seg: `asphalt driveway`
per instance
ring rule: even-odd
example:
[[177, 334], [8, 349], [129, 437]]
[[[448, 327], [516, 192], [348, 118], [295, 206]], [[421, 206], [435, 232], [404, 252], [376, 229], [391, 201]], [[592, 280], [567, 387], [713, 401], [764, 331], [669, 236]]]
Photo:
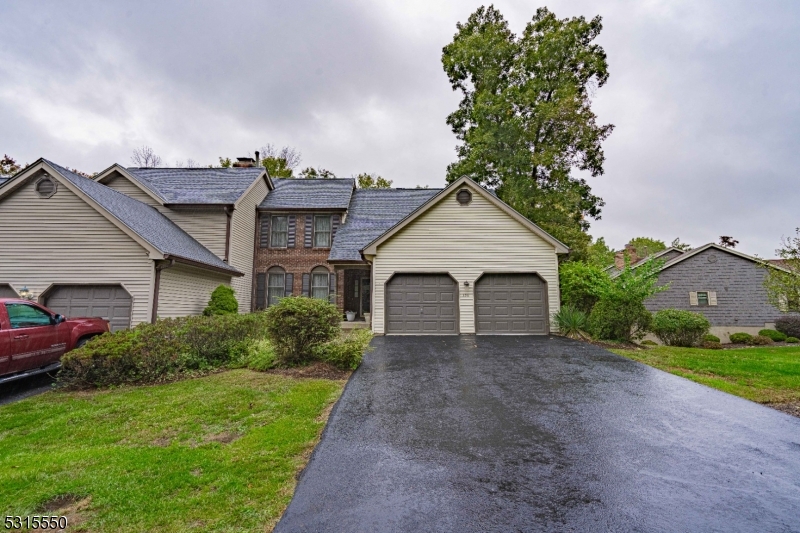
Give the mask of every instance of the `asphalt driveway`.
[[352, 377], [276, 531], [363, 532], [510, 531], [800, 531], [800, 419], [703, 386], [626, 359], [593, 346], [561, 338], [456, 336], [452, 337], [381, 337], [372, 341], [376, 349]]

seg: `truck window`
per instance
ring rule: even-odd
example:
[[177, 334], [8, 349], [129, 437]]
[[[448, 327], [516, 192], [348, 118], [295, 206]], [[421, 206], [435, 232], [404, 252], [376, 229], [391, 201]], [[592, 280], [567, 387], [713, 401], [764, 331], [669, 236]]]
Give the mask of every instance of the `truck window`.
[[42, 310], [27, 304], [11, 303], [6, 303], [5, 305], [8, 315], [12, 330], [13, 329], [51, 325], [51, 316]]

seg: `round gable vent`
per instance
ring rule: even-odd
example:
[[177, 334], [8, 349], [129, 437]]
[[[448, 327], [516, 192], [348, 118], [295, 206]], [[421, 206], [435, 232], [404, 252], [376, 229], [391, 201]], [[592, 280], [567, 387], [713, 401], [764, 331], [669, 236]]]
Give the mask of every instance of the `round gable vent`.
[[456, 198], [459, 204], [464, 205], [468, 205], [472, 199], [472, 195], [470, 191], [466, 189], [463, 189], [457, 192]]
[[51, 177], [46, 175], [38, 180], [35, 185], [35, 189], [38, 195], [43, 198], [49, 198], [53, 196], [56, 192], [57, 188], [57, 184]]

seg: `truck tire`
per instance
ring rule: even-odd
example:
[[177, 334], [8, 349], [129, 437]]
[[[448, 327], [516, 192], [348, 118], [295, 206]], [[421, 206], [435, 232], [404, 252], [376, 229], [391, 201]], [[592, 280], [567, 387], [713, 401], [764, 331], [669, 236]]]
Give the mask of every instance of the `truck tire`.
[[75, 349], [81, 348], [83, 346], [92, 338], [95, 336], [85, 336], [78, 340], [75, 346]]

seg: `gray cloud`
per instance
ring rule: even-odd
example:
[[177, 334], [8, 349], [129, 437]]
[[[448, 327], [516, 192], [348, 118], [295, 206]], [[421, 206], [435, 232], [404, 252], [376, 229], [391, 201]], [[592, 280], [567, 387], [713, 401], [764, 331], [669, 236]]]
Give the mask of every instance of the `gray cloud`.
[[[478, 3], [414, 1], [382, 4], [357, 0], [338, 2], [49, 2], [3, 2], [0, 11], [0, 150], [28, 162], [43, 155], [70, 166], [94, 172], [114, 162], [128, 163], [132, 148], [149, 143], [168, 162], [190, 158], [209, 164], [219, 156], [241, 156], [268, 142], [294, 145], [303, 152], [304, 165], [324, 166], [343, 176], [363, 171], [378, 172], [401, 186], [442, 185], [446, 165], [453, 160], [456, 141], [443, 120], [459, 102], [440, 67], [441, 49]], [[605, 28], [600, 40], [610, 56], [611, 79], [595, 98], [600, 119], [618, 126], [606, 145], [606, 175], [590, 181], [607, 203], [602, 220], [593, 224], [592, 233], [618, 246], [637, 234], [670, 240], [676, 236], [697, 245], [729, 233], [740, 240], [742, 251], [770, 255], [781, 236], [800, 224], [797, 207], [800, 201], [794, 166], [800, 135], [800, 98], [797, 94], [800, 6], [784, 2], [749, 3], [721, 1], [553, 2], [547, 5], [561, 17], [602, 14]], [[527, 2], [497, 2], [518, 33], [536, 9]]]

